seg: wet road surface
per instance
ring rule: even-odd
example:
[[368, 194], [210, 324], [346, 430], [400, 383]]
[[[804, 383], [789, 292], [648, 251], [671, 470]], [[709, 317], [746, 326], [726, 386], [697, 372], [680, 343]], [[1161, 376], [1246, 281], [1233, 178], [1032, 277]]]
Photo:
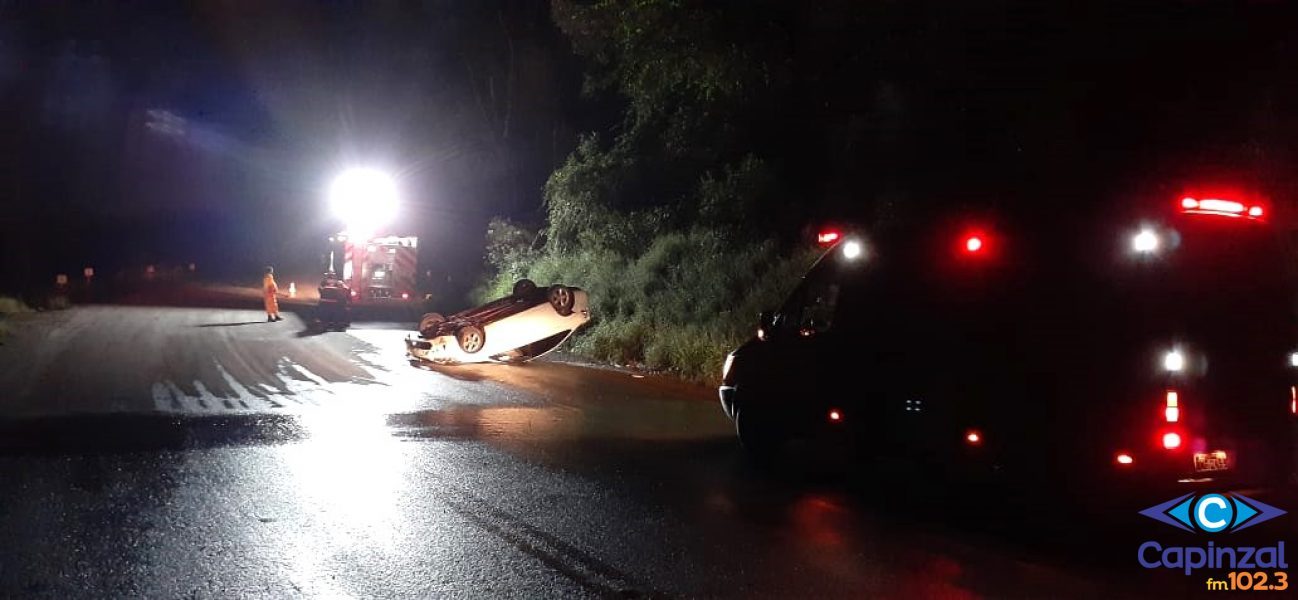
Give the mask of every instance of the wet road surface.
[[[1100, 597], [1183, 594], [1203, 582], [1137, 568], [1134, 541], [1084, 525], [1037, 529], [1052, 516], [996, 509], [996, 500], [969, 496], [926, 498], [867, 478], [828, 478], [791, 469], [758, 471], [743, 460], [711, 390], [665, 379], [549, 361], [522, 366], [489, 365], [418, 370], [405, 364], [399, 326], [363, 325], [347, 333], [308, 334], [298, 318], [267, 325], [256, 311], [93, 306], [19, 318], [0, 350], [0, 477], [0, 595], [51, 597], [893, 597]], [[1156, 522], [1139, 535], [1157, 537]]]

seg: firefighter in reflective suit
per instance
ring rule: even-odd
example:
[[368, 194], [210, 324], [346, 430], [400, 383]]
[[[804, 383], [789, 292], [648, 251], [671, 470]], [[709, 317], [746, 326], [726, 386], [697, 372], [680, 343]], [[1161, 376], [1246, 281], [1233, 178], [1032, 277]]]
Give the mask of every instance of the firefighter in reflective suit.
[[268, 266], [265, 271], [263, 282], [263, 292], [265, 309], [268, 316], [267, 322], [281, 321], [282, 317], [279, 314], [279, 310], [277, 298], [278, 288], [273, 275], [273, 267]]

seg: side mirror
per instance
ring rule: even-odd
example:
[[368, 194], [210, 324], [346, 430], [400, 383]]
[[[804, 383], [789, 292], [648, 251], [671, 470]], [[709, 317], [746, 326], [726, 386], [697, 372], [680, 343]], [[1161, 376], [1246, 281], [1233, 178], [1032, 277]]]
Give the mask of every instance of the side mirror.
[[757, 332], [758, 339], [764, 341], [770, 337], [774, 323], [774, 312], [767, 310], [769, 311], [762, 311], [759, 315], [759, 320]]

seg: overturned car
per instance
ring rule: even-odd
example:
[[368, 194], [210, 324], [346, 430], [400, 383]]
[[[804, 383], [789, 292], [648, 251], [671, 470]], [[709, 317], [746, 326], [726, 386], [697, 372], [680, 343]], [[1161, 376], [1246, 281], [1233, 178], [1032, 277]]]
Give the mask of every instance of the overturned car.
[[424, 314], [419, 323], [418, 334], [406, 337], [407, 354], [412, 364], [437, 363], [447, 364], [490, 361], [515, 363], [534, 359], [556, 348], [589, 319], [589, 304], [586, 292], [578, 288], [556, 284], [542, 289], [532, 281], [524, 279], [516, 282], [510, 295], [477, 307], [445, 317], [437, 313]]

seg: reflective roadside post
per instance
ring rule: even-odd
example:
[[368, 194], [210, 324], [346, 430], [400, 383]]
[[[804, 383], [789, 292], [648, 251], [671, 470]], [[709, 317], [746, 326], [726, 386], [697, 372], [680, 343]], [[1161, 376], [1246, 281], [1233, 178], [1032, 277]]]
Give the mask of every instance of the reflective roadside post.
[[61, 273], [56, 275], [55, 280], [55, 289], [49, 304], [49, 308], [60, 309], [68, 307], [69, 279], [67, 274]]

